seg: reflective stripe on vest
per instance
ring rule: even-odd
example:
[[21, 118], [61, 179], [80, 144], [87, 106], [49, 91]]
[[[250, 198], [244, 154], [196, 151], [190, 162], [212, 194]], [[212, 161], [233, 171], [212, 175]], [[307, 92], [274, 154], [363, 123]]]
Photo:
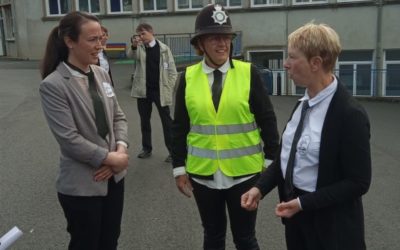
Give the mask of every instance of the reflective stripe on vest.
[[251, 146], [237, 149], [223, 150], [218, 150], [220, 151], [199, 148], [192, 146], [188, 146], [188, 153], [194, 156], [205, 158], [216, 159], [227, 159], [239, 157], [249, 155], [256, 154], [260, 152], [262, 152], [262, 148], [261, 143], [257, 145]]
[[191, 132], [195, 133], [208, 135], [217, 134], [228, 134], [245, 133], [257, 129], [257, 125], [253, 122], [245, 124], [224, 125], [216, 125], [218, 126], [210, 125], [192, 125], [190, 131]]

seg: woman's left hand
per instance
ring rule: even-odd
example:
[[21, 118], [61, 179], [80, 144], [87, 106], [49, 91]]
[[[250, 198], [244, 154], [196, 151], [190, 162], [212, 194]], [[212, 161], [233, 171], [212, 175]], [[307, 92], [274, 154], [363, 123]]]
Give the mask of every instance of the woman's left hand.
[[290, 218], [301, 210], [300, 204], [299, 203], [297, 199], [294, 199], [288, 202], [283, 202], [278, 204], [275, 209], [275, 212], [277, 216], [285, 218]]

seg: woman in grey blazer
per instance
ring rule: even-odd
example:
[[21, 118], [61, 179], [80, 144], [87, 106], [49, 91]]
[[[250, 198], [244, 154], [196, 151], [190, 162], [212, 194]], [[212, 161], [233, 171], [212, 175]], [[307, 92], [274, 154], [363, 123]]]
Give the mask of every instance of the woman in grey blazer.
[[41, 70], [43, 80], [40, 86], [40, 92], [43, 110], [49, 126], [60, 146], [60, 167], [56, 184], [59, 201], [63, 209], [67, 222], [67, 229], [71, 237], [68, 249], [105, 249], [109, 250], [116, 249], [119, 236], [123, 205], [124, 189], [124, 178], [128, 164], [127, 146], [128, 148], [127, 120], [118, 103], [108, 74], [105, 70], [95, 65], [98, 61], [98, 55], [102, 47], [101, 43], [102, 35], [100, 23], [96, 17], [82, 12], [71, 12], [61, 19], [59, 25], [52, 30], [49, 36]]

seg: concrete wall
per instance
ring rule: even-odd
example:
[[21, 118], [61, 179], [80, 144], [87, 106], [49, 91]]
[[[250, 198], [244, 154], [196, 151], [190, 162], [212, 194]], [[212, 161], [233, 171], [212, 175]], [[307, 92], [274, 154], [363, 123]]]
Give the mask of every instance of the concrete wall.
[[[400, 1], [379, 0], [375, 1], [360, 1], [341, 3], [336, 0], [329, 0], [327, 4], [313, 5], [292, 5], [290, 0], [288, 6], [250, 8], [250, 0], [243, 0], [243, 8], [228, 9], [234, 30], [242, 32], [242, 52], [247, 60], [248, 52], [282, 51], [285, 57], [288, 34], [304, 24], [313, 20], [317, 23], [323, 22], [333, 27], [338, 33], [341, 39], [343, 50], [370, 50], [374, 51], [375, 68], [382, 69], [383, 61], [383, 53], [385, 49], [400, 49]], [[57, 25], [61, 17], [47, 17], [45, 4], [46, 0], [37, 1], [25, 0], [0, 0], [0, 5], [10, 3], [12, 4], [16, 28], [15, 41], [5, 41], [7, 56], [16, 58], [29, 59], [42, 59], [48, 35], [51, 29]], [[101, 6], [100, 21], [109, 29], [110, 37], [109, 42], [124, 42], [129, 44], [130, 39], [137, 25], [142, 22], [148, 22], [153, 26], [156, 34], [194, 33], [195, 20], [198, 10], [174, 12], [175, 0], [168, 0], [168, 11], [160, 13], [140, 13], [139, 0], [132, 0], [133, 12], [129, 14], [115, 15], [108, 15], [106, 10], [107, 6], [106, 0], [100, 0]], [[379, 74], [376, 80], [378, 85], [383, 86]], [[203, 0], [204, 5], [212, 0]], [[293, 93], [293, 88], [287, 91]], [[380, 87], [377, 94], [380, 95]]]
[[383, 19], [382, 20], [382, 47], [385, 48], [400, 48], [400, 4], [398, 5], [388, 5], [383, 7], [382, 12]]
[[[376, 45], [378, 8], [374, 5], [366, 5], [358, 6], [354, 3], [353, 7], [344, 7], [298, 8], [294, 7], [290, 8], [256, 10], [248, 8], [229, 10], [235, 31], [241, 31], [243, 35], [242, 45], [244, 54], [247, 50], [262, 49], [285, 48], [287, 35], [301, 25], [312, 20], [329, 24], [339, 33], [344, 49], [375, 49]], [[7, 43], [7, 52], [9, 56], [21, 58], [38, 59], [43, 55], [48, 33], [58, 22], [60, 18], [45, 18], [45, 12], [44, 1], [11, 0], [14, 5], [15, 15], [17, 26], [17, 33], [15, 42]], [[101, 22], [110, 30], [110, 42], [128, 42], [136, 26], [141, 22], [147, 22], [153, 25], [156, 33], [170, 34], [175, 33], [193, 33], [195, 18], [197, 11], [186, 12], [153, 14], [135, 14], [120, 16], [114, 16], [100, 15]], [[382, 13], [382, 48], [399, 48], [400, 20], [400, 4], [392, 4], [383, 6]], [[169, 9], [173, 9], [174, 1], [170, 0]], [[133, 5], [136, 10], [140, 7], [135, 0]], [[105, 13], [105, 1], [101, 5]], [[8, 0], [0, 0], [0, 3], [10, 1]]]

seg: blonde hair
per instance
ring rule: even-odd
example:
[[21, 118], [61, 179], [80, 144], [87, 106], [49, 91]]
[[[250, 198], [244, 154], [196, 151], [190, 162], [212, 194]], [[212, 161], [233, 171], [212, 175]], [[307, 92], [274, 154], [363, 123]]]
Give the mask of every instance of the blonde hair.
[[299, 28], [290, 34], [288, 38], [288, 46], [297, 49], [304, 53], [309, 61], [312, 57], [318, 56], [322, 58], [322, 62], [323, 68], [327, 71], [332, 72], [334, 68], [337, 59], [341, 51], [341, 46], [338, 34], [329, 26], [326, 24], [314, 24], [313, 21]]

